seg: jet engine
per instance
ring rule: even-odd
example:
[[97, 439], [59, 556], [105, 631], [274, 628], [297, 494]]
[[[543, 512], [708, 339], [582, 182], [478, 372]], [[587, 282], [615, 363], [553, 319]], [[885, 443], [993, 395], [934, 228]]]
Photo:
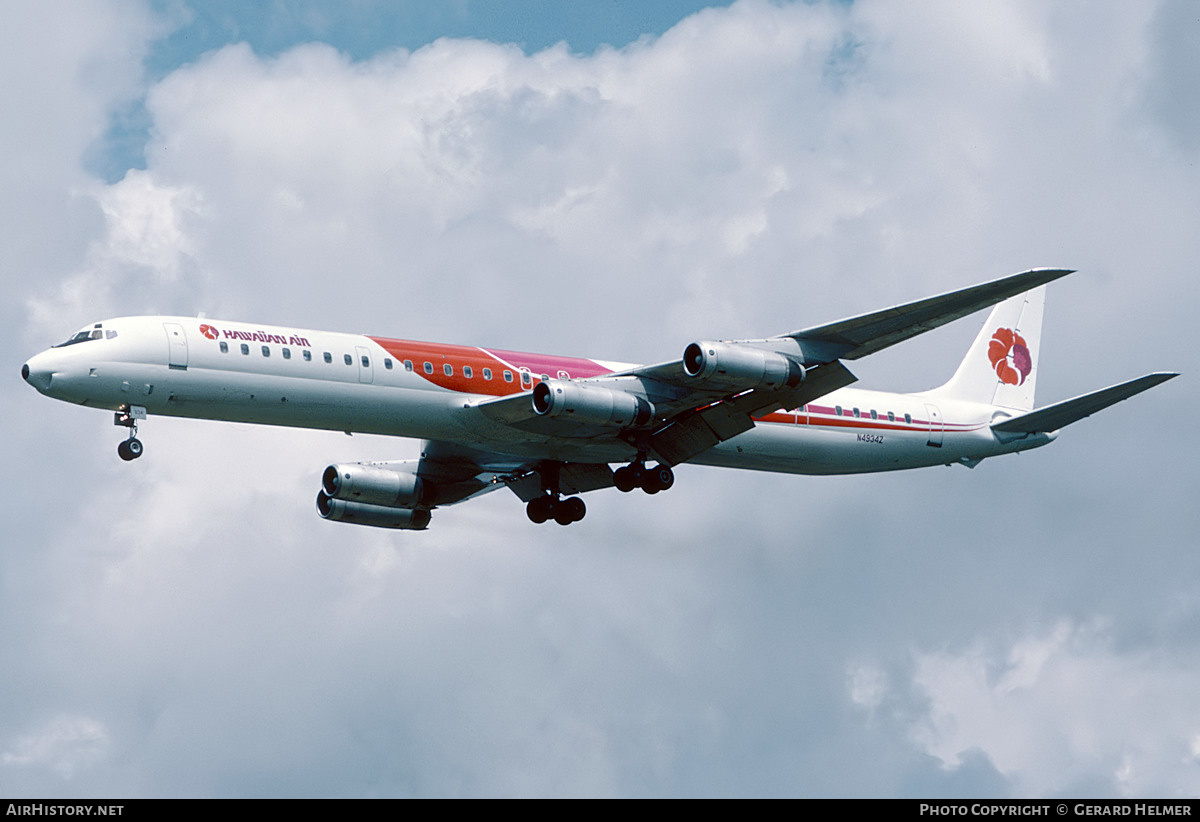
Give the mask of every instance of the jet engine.
[[630, 393], [582, 383], [558, 380], [545, 380], [535, 385], [532, 395], [533, 408], [538, 415], [556, 417], [562, 415], [575, 421], [603, 426], [622, 427], [633, 427], [644, 426], [653, 420], [655, 413], [654, 406], [644, 398]]
[[322, 474], [322, 488], [317, 497], [318, 512], [324, 519], [390, 528], [421, 530], [426, 528], [430, 520], [430, 512], [427, 507], [433, 500], [435, 492], [434, 486], [418, 477], [414, 470], [397, 470], [390, 465], [411, 465], [415, 468], [416, 462], [378, 464], [363, 463], [330, 465]]
[[805, 368], [801, 363], [781, 353], [739, 343], [703, 341], [690, 343], [685, 349], [682, 360], [685, 373], [704, 387], [735, 392], [757, 389], [773, 389], [796, 386], [805, 379]]
[[[327, 466], [322, 476], [322, 488], [327, 495], [333, 498], [388, 507], [401, 507], [414, 508], [431, 502], [433, 488], [416, 475], [415, 471], [403, 470], [367, 463], [333, 465]], [[412, 462], [403, 463], [397, 465], [416, 465]]]
[[430, 510], [392, 507], [353, 502], [332, 498], [322, 490], [318, 494], [316, 503], [319, 515], [328, 520], [395, 529], [422, 530], [427, 527], [431, 518]]

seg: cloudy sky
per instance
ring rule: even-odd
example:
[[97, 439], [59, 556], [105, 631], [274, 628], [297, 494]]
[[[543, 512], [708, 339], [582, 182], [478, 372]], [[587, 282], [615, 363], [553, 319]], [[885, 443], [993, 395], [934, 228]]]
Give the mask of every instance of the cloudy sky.
[[[122, 2], [6, 3], [0, 14], [0, 268], [6, 374], [8, 525], [0, 560], [0, 796], [476, 796], [480, 795], [1195, 796], [1200, 790], [1200, 562], [1196, 428], [1178, 410], [1200, 403], [1192, 328], [1200, 292], [1200, 15], [1192, 2], [1013, 2], [647, 3], [280, 3]], [[391, 533], [320, 521], [313, 505], [321, 471], [330, 461], [414, 458], [414, 442], [157, 418], [142, 426], [146, 457], [123, 464], [110, 415], [50, 401], [20, 382], [21, 362], [91, 320], [143, 312], [195, 315], [646, 362], [672, 358], [694, 337], [767, 336], [1036, 266], [1080, 269], [1050, 288], [1038, 387], [1043, 404], [1159, 369], [1185, 376], [1069, 429], [1051, 448], [981, 464], [884, 476], [807, 478], [681, 467], [675, 489], [655, 497], [597, 492], [582, 524], [533, 526], [508, 492], [437, 512], [427, 533]], [[983, 318], [974, 317], [854, 365], [863, 386], [920, 391], [948, 378]]]

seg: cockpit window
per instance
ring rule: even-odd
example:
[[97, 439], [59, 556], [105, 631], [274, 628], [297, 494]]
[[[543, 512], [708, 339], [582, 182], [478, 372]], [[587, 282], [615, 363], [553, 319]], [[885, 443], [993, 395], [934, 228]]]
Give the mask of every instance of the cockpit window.
[[111, 339], [117, 336], [117, 332], [110, 329], [106, 332], [103, 328], [102, 324], [98, 323], [93, 326], [82, 329], [74, 335], [65, 341], [54, 346], [54, 348], [63, 347], [87, 341], [107, 338]]

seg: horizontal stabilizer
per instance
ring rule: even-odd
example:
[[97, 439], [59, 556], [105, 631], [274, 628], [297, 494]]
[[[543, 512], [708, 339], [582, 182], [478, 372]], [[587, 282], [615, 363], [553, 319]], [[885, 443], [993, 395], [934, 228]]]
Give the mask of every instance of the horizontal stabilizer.
[[1001, 421], [991, 426], [993, 431], [1004, 434], [1016, 434], [1048, 432], [1057, 430], [1177, 376], [1177, 373], [1154, 373], [1078, 397], [1054, 404], [1022, 415]]
[[829, 347], [830, 358], [857, 359], [885, 348], [1072, 273], [1063, 269], [1033, 269], [978, 285], [821, 326], [793, 332], [787, 335], [803, 343], [821, 343]]

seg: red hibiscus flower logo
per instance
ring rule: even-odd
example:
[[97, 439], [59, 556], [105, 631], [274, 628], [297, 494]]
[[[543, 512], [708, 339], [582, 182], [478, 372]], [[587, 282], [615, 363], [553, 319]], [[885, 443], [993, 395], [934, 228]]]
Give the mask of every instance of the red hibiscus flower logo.
[[1018, 386], [1022, 384], [1032, 371], [1032, 357], [1024, 339], [1012, 330], [1007, 328], [999, 328], [993, 336], [988, 346], [988, 358], [1002, 383]]
[[200, 331], [207, 339], [214, 340], [218, 338], [218, 331], [213, 326], [206, 324], [202, 324], [199, 328]]

